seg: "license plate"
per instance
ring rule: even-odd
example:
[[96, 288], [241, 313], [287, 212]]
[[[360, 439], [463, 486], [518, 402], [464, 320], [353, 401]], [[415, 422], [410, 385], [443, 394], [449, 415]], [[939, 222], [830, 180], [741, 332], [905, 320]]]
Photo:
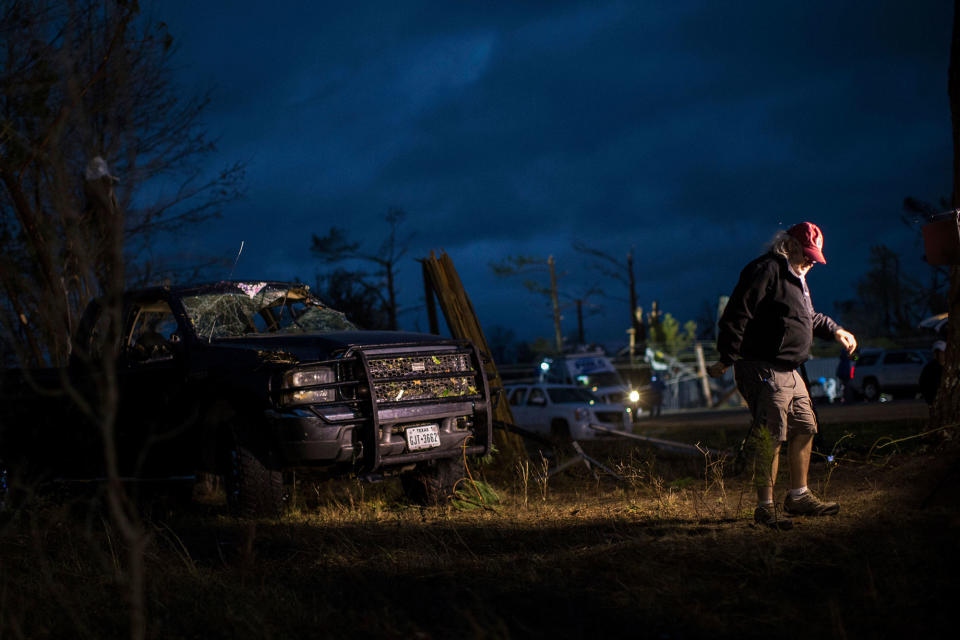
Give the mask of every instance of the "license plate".
[[437, 447], [441, 444], [439, 437], [439, 430], [436, 424], [413, 427], [408, 427], [405, 431], [408, 449], [412, 451]]

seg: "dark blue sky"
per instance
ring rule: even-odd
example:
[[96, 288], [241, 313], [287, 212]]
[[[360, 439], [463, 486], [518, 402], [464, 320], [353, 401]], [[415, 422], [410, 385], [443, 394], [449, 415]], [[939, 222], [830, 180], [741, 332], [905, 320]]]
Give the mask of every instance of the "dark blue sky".
[[[422, 304], [417, 258], [442, 247], [452, 256], [485, 327], [509, 326], [522, 338], [552, 335], [549, 307], [517, 282], [497, 280], [487, 264], [511, 254], [555, 255], [564, 277], [560, 288], [576, 295], [595, 282], [622, 297], [621, 287], [589, 272], [570, 244], [577, 239], [621, 257], [634, 246], [641, 304], [654, 299], [681, 321], [695, 318], [703, 304], [731, 291], [740, 269], [779, 228], [809, 219], [823, 228], [828, 265], [815, 268], [809, 278], [816, 307], [831, 313], [834, 301], [853, 296], [853, 282], [866, 271], [869, 246], [884, 243], [903, 253], [905, 263], [920, 266], [921, 247], [899, 218], [905, 195], [933, 201], [951, 192], [950, 122], [946, 83], [952, 13], [951, 2], [544, 2], [208, 2], [158, 2], [149, 13], [167, 24], [179, 47], [177, 78], [186, 91], [215, 86], [207, 121], [223, 165], [239, 160], [248, 164], [247, 197], [181, 247], [231, 257], [246, 243], [235, 277], [312, 280], [319, 267], [309, 253], [310, 235], [340, 224], [373, 248], [387, 229], [381, 219], [390, 205], [408, 211], [407, 229], [416, 233], [399, 281], [405, 306]], [[611, 343], [625, 338], [625, 302], [603, 301], [603, 312], [587, 319], [587, 339]], [[400, 318], [405, 329], [426, 328], [425, 314], [415, 310]], [[573, 310], [564, 313], [567, 332], [576, 329]]]

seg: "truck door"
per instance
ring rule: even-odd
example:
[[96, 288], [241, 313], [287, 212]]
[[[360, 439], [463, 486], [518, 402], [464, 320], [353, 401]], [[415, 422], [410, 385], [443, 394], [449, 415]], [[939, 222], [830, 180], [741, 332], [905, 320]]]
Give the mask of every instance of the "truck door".
[[183, 331], [165, 299], [140, 299], [130, 306], [125, 315], [127, 322], [119, 369], [121, 403], [117, 429], [117, 443], [122, 474], [143, 477], [164, 477], [190, 475], [196, 467], [199, 446], [189, 446], [188, 437], [194, 418], [191, 414], [193, 404], [185, 394]]

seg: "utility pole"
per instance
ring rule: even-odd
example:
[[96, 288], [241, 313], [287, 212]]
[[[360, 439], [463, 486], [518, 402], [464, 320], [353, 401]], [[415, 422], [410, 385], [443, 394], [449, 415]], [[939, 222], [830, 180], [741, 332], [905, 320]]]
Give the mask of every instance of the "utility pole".
[[550, 293], [553, 310], [556, 345], [558, 354], [563, 352], [563, 343], [561, 325], [561, 321], [555, 265], [554, 257], [551, 254], [548, 258], [548, 264], [550, 276]]
[[630, 314], [631, 320], [631, 326], [637, 336], [639, 333], [639, 327], [640, 321], [637, 317], [637, 299], [635, 283], [635, 278], [633, 264], [633, 247], [627, 254], [627, 264], [629, 291]]
[[577, 299], [576, 302], [577, 313], [578, 329], [578, 345], [585, 345], [585, 337], [583, 321], [583, 299]]

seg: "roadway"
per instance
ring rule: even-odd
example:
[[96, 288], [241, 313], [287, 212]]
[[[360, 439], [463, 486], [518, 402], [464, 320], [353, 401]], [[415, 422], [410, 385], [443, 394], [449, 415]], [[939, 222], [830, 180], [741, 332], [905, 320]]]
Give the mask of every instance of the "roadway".
[[[894, 421], [905, 420], [922, 420], [928, 418], [928, 408], [924, 401], [912, 399], [870, 403], [865, 402], [822, 404], [816, 406], [817, 413], [822, 424]], [[682, 427], [718, 427], [741, 426], [750, 422], [749, 414], [745, 407], [673, 411], [654, 418], [640, 417], [639, 426], [655, 426], [659, 428]]]

